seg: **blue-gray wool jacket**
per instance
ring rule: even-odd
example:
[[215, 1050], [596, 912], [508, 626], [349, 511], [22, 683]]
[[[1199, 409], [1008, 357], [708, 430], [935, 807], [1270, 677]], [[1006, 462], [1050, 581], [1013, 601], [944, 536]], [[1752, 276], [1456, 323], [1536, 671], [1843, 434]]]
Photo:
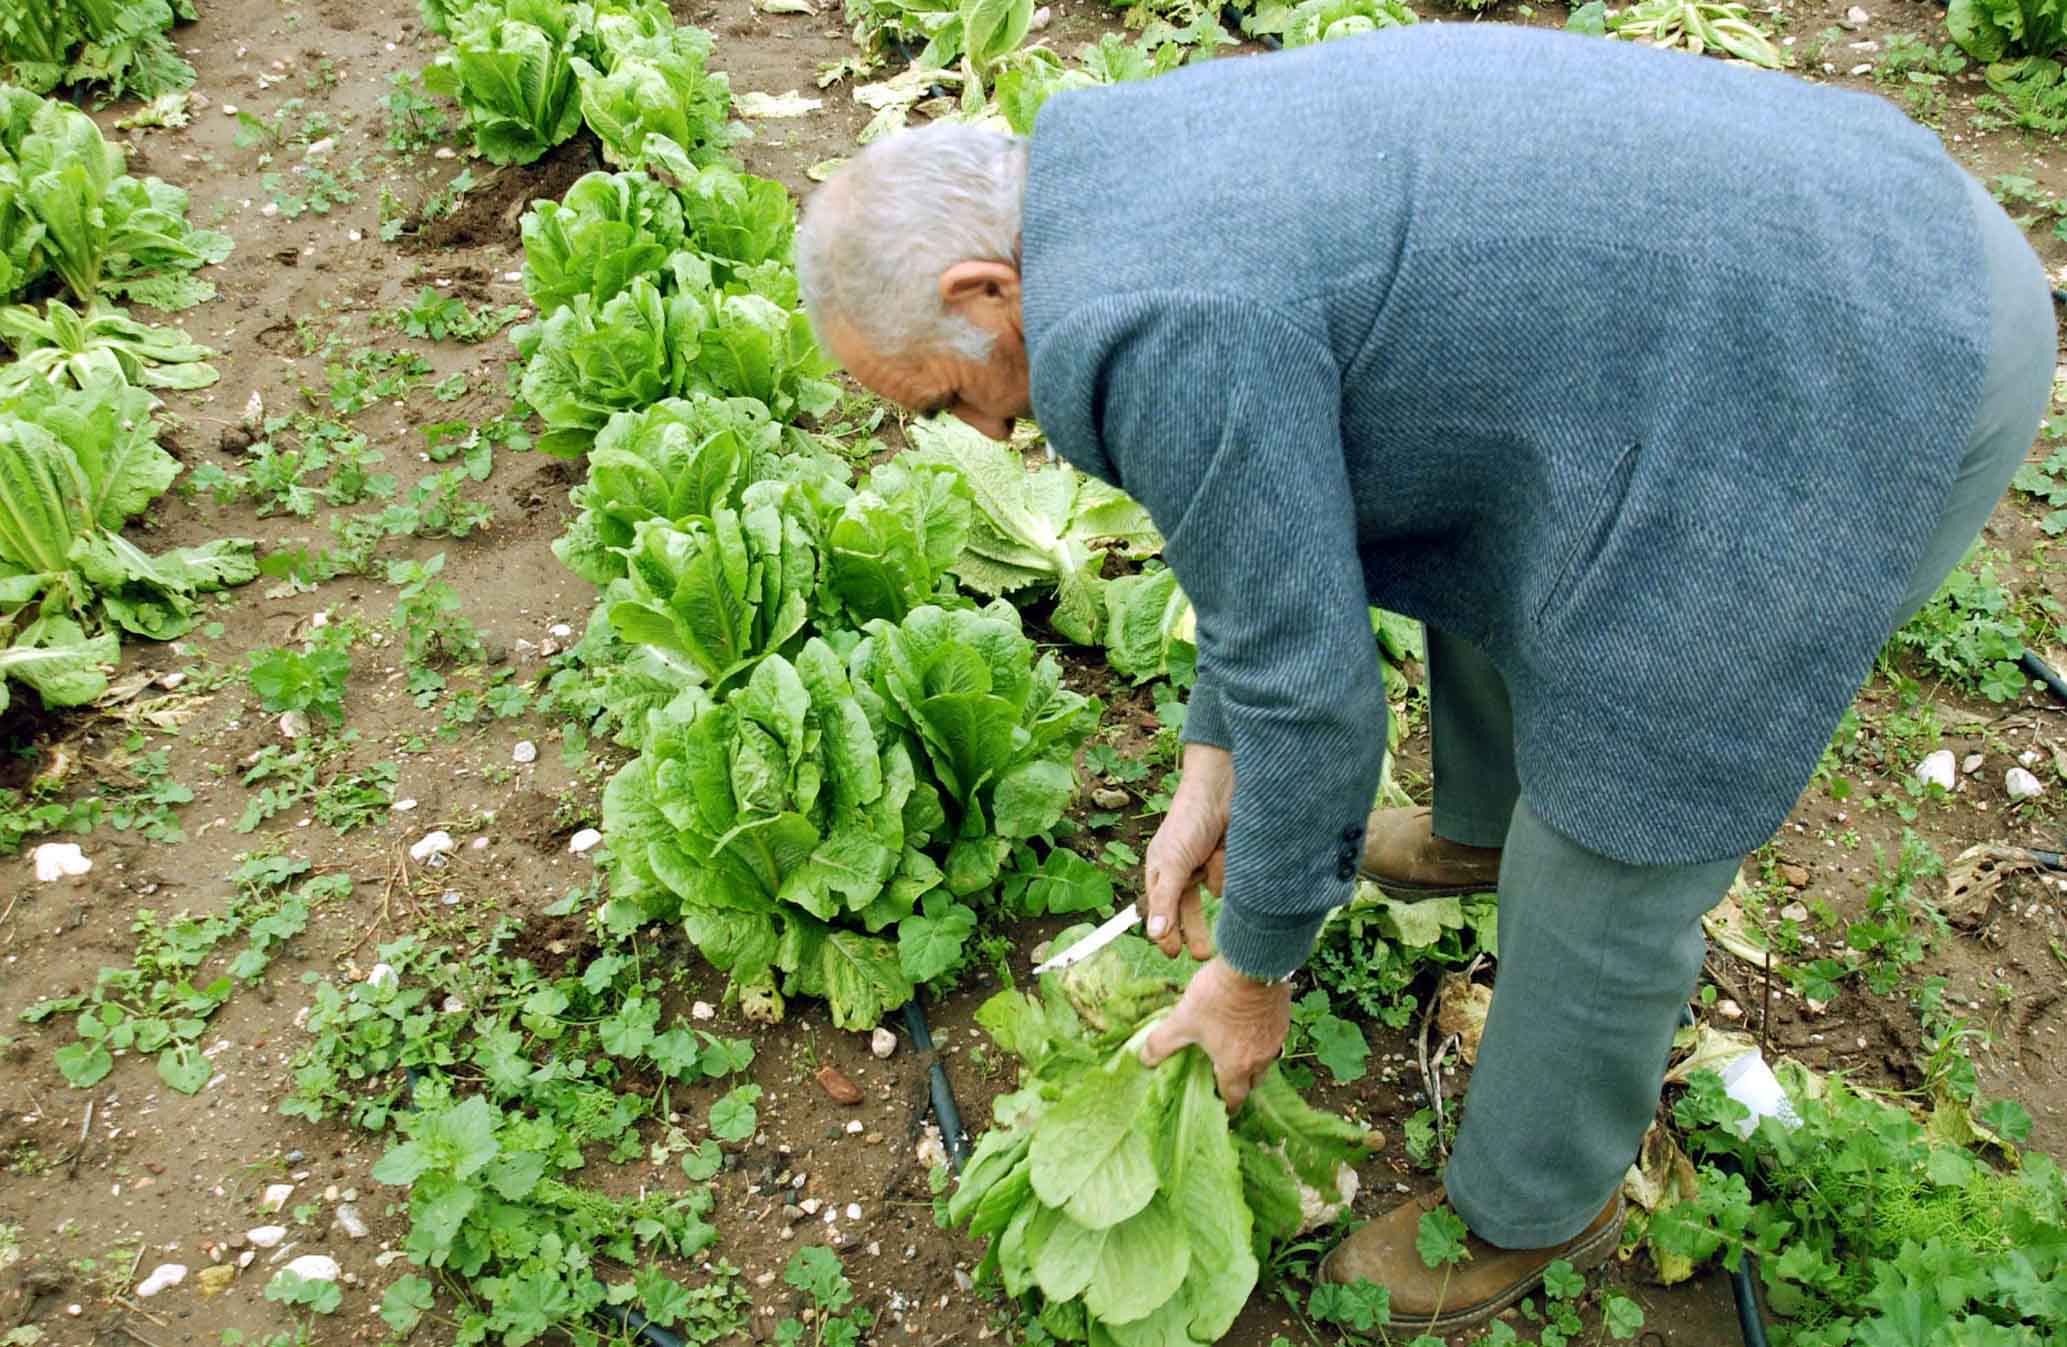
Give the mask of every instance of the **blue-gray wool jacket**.
[[1200, 670], [1185, 737], [1230, 749], [1236, 775], [1218, 945], [1239, 970], [1278, 977], [1304, 961], [1324, 912], [1346, 900], [1379, 768], [1385, 713], [1366, 605], [1423, 618], [1477, 644], [1509, 682], [1523, 797], [1546, 823], [1590, 850], [1631, 863], [1699, 862], [1748, 852], [1783, 821], [1886, 636], [1969, 437], [1986, 355], [1989, 303], [1964, 176], [1933, 137], [1880, 100], [1689, 55], [1552, 32], [1462, 23], [1418, 26], [1255, 59], [1221, 59], [1149, 82], [1058, 95], [1033, 129], [1023, 217], [1023, 310], [1035, 415], [1062, 457], [1142, 501], [1197, 612]]

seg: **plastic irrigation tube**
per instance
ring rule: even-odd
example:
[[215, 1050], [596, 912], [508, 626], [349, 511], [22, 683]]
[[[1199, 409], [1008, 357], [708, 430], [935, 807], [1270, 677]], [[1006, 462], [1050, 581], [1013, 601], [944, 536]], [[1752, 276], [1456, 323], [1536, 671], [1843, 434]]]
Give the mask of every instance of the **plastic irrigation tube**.
[[2052, 692], [2063, 701], [2067, 701], [2067, 682], [2039, 656], [2027, 646], [2019, 657], [2019, 665], [2033, 677], [2045, 683]]
[[[1756, 1264], [1755, 1255], [1747, 1251], [1741, 1255], [1736, 1268], [1729, 1273], [1744, 1347], [1767, 1347], [1767, 1339], [1756, 1295], [1754, 1279]], [[1681, 1027], [1690, 1027], [1696, 1022], [1690, 1005], [1682, 1005], [1679, 1020]], [[1724, 1156], [1717, 1166], [1730, 1173], [1742, 1174], [1732, 1157]]]
[[[969, 1152], [952, 1089], [944, 1069], [936, 1056], [929, 1065], [931, 1103], [942, 1132], [943, 1140], [952, 1171], [958, 1174]], [[918, 1052], [930, 1054], [934, 1051], [929, 1029], [919, 999], [915, 996], [903, 1006], [903, 1020]]]

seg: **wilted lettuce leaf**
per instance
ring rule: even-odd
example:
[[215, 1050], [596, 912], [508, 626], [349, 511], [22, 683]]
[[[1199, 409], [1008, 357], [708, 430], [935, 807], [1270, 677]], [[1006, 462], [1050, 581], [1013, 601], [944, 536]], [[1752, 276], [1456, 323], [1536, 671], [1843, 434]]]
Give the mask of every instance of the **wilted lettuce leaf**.
[[1050, 621], [1055, 630], [1077, 644], [1096, 644], [1104, 628], [1101, 568], [1108, 545], [1129, 556], [1146, 556], [1160, 549], [1160, 538], [1145, 510], [1118, 490], [1059, 463], [1029, 470], [1018, 454], [952, 417], [938, 417], [908, 426], [918, 462], [947, 464], [961, 471], [974, 497], [978, 513], [967, 548], [954, 571], [963, 584], [989, 596], [1033, 588], [1054, 589], [1057, 601]]

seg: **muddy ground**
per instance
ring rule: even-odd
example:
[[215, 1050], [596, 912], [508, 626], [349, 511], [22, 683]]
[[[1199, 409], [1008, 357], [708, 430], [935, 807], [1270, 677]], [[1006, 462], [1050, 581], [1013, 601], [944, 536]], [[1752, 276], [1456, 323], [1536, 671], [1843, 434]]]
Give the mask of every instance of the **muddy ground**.
[[[0, 785], [67, 770], [72, 790], [123, 779], [138, 749], [165, 749], [168, 778], [191, 789], [176, 846], [105, 827], [82, 840], [95, 869], [64, 886], [32, 884], [25, 858], [0, 859], [0, 1034], [0, 1227], [18, 1226], [19, 1260], [0, 1276], [0, 1331], [32, 1323], [49, 1343], [217, 1343], [229, 1329], [257, 1339], [291, 1322], [260, 1294], [271, 1264], [296, 1253], [329, 1252], [348, 1273], [343, 1311], [315, 1325], [312, 1342], [379, 1341], [386, 1333], [371, 1310], [402, 1266], [384, 1258], [405, 1222], [367, 1172], [382, 1146], [341, 1124], [311, 1125], [278, 1114], [307, 974], [362, 973], [376, 944], [419, 926], [464, 942], [513, 915], [543, 964], [577, 965], [591, 946], [584, 923], [543, 912], [594, 869], [567, 841], [597, 818], [597, 793], [616, 757], [603, 745], [570, 763], [554, 724], [535, 713], [440, 731], [441, 707], [418, 707], [395, 645], [357, 653], [344, 708], [356, 739], [325, 775], [396, 763], [392, 798], [416, 803], [341, 836], [295, 806], [247, 834], [232, 827], [252, 794], [238, 773], [281, 733], [237, 675], [247, 653], [304, 634], [315, 617], [385, 623], [395, 592], [376, 578], [341, 578], [304, 591], [271, 576], [227, 598], [210, 630], [168, 647], [128, 646], [124, 672], [186, 673], [176, 691], [150, 687], [109, 712], [0, 718]], [[322, 341], [419, 352], [430, 367], [408, 390], [349, 417], [406, 484], [429, 469], [416, 427], [439, 420], [489, 421], [504, 409], [508, 343], [411, 342], [368, 322], [430, 286], [478, 304], [523, 305], [517, 223], [524, 206], [599, 164], [586, 134], [527, 169], [470, 165], [451, 139], [407, 156], [388, 151], [382, 105], [393, 73], [417, 71], [434, 51], [409, 0], [202, 0], [203, 19], [179, 30], [208, 104], [186, 129], [125, 132], [133, 167], [189, 187], [194, 219], [228, 229], [238, 250], [215, 274], [222, 297], [181, 317], [193, 336], [220, 349], [221, 384], [171, 401], [169, 445], [188, 467], [232, 465], [248, 398], [282, 412], [324, 381]], [[939, 1346], [994, 1337], [993, 1307], [957, 1286], [978, 1250], [937, 1229], [914, 1145], [924, 1110], [925, 1062], [906, 1045], [887, 1062], [807, 1008], [759, 1039], [762, 1134], [717, 1182], [718, 1252], [752, 1279], [780, 1268], [809, 1226], [790, 1234], [772, 1179], [803, 1172], [809, 1195], [864, 1208], [841, 1251], [860, 1298], [882, 1316], [875, 1341]], [[237, 856], [267, 847], [355, 880], [208, 1029], [215, 1082], [193, 1097], [172, 1093], [133, 1055], [90, 1090], [68, 1089], [50, 1057], [67, 1032], [15, 1023], [23, 1007], [91, 985], [99, 968], [128, 961], [137, 910], [216, 909]], [[1994, 1034], [1976, 1057], [1982, 1092], [2019, 1099], [2035, 1119], [2032, 1145], [2067, 1155], [2067, 1082], [2062, 1073], [2063, 908], [2055, 885], [2029, 876], [2010, 879], [1990, 921], [1938, 944], [1925, 962]], [[551, 556], [576, 472], [536, 454], [502, 451], [475, 494], [493, 506], [493, 524], [470, 538], [390, 543], [386, 556], [446, 559], [444, 574], [488, 642], [490, 666], [530, 682], [587, 617], [594, 592]], [[2058, 848], [2067, 707], [2033, 697], [1998, 707], [1927, 685], [1946, 747], [1986, 758], [1948, 804], [1926, 805], [1914, 825], [1946, 858], [1981, 840]], [[811, 117], [763, 123], [743, 162], [803, 193], [809, 166], [849, 152], [866, 116], [842, 83], [818, 94], [817, 70], [854, 52], [837, 13], [765, 15], [743, 0], [676, 5], [679, 16], [710, 29], [734, 90], [823, 96]], [[1916, 1083], [1917, 1019], [1906, 1002], [1847, 991], [1819, 1015], [1765, 990], [1756, 972], [1718, 952], [1711, 976], [1748, 1029], [1812, 1065], [1894, 1085]], [[1851, 912], [1902, 821], [1813, 787], [1761, 860], [1777, 896]], [[1393, 1146], [1365, 1166], [1361, 1216], [1432, 1180], [1405, 1161], [1397, 1124], [1422, 1101], [1411, 1040], [1371, 1025], [1376, 1071], [1327, 1097], [1388, 1132]], [[221, 1295], [202, 1299], [192, 1282], [139, 1303], [136, 1279], [158, 1263], [233, 1261], [264, 1185], [291, 1181], [309, 1216]], [[1646, 1309], [1645, 1343], [1725, 1344], [1737, 1331], [1720, 1277], [1660, 1289], [1639, 1259], [1607, 1275]], [[151, 547], [245, 533], [274, 553], [327, 542], [324, 510], [309, 521], [168, 496], [144, 526]], [[1946, 85], [1946, 140], [1978, 173], [2024, 173], [2050, 194], [2067, 192], [2058, 145], [1967, 127], [1974, 80]], [[299, 180], [300, 146], [239, 146], [233, 107], [334, 144], [323, 161], [355, 198], [289, 219], [266, 175]], [[1943, 34], [1936, 6], [1889, 0], [1828, 47], [1834, 82], [1881, 92], [1868, 72], [1889, 33]], [[972, 1009], [991, 989], [978, 979], [931, 1010], [935, 1032], [972, 1126], [1006, 1079], [971, 1064]], [[1989, 528], [2022, 594], [2067, 601], [2056, 551], [2025, 505], [2004, 504]], [[1878, 728], [1904, 709], [1883, 681], [1861, 694], [1865, 747], [1847, 771], [1861, 796], [1906, 776], [1912, 761]], [[1113, 10], [1059, 3], [1043, 39], [1065, 52], [1117, 22]], [[1263, 1290], [1228, 1342], [1253, 1347], [1306, 1330]], [[2003, 769], [2031, 749], [2050, 793], [2013, 808], [2002, 792]], [[1843, 4], [1788, 6], [1783, 32], [1802, 43], [1846, 21]], [[1153, 706], [1122, 693], [1110, 718], [1123, 750], [1140, 746]], [[407, 844], [440, 827], [463, 843], [441, 868], [408, 863]], [[810, 1080], [828, 1062], [864, 1087], [861, 1106], [833, 1105]], [[631, 1165], [611, 1185], [682, 1184], [679, 1171]], [[371, 1234], [352, 1239], [333, 1224], [335, 1206], [355, 1199]], [[464, 168], [474, 180], [455, 211], [433, 218], [443, 187]], [[383, 190], [412, 217], [399, 238], [381, 239]], [[1416, 737], [1402, 762], [1406, 781], [1425, 790], [1425, 740]], [[787, 1304], [779, 1285], [758, 1294], [757, 1337]], [[1098, 836], [1141, 843], [1152, 822], [1133, 818]], [[466, 374], [468, 391], [447, 403], [429, 390], [449, 375]], [[720, 999], [708, 971], [691, 974], [682, 996]], [[2067, 252], [2040, 221], [2033, 234], [2056, 269]], [[1099, 672], [1072, 665], [1073, 684], [1104, 687]], [[677, 1105], [698, 1119], [716, 1086]], [[694, 964], [664, 939], [655, 954]], [[1527, 21], [1562, 22], [1554, 4]]]

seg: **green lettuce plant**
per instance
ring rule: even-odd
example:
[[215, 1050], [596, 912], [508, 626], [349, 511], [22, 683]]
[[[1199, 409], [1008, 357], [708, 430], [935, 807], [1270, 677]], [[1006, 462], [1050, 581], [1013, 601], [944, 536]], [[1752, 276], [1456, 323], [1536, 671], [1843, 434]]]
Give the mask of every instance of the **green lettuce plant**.
[[108, 144], [91, 118], [71, 105], [0, 85], [0, 296], [21, 293], [50, 273], [56, 275], [79, 303], [90, 305], [104, 297], [123, 297], [169, 310], [211, 299], [215, 289], [192, 273], [229, 255], [231, 241], [219, 231], [191, 229], [186, 221], [187, 194], [154, 178], [138, 179], [125, 175], [122, 151]]
[[666, 277], [669, 257], [686, 245], [681, 197], [671, 188], [642, 173], [595, 173], [578, 178], [560, 201], [540, 200], [521, 220], [524, 256], [523, 279], [526, 292], [539, 315], [548, 315], [582, 297], [599, 306], [627, 289], [636, 278]]
[[836, 1025], [869, 1028], [912, 994], [913, 977], [886, 930], [915, 915], [921, 898], [939, 886], [940, 871], [921, 849], [945, 820], [936, 792], [920, 781], [904, 737], [866, 713], [839, 658], [826, 643], [813, 637], [792, 661], [774, 654], [758, 662], [750, 678], [721, 703], [690, 693], [660, 716], [645, 753], [611, 780], [604, 799], [604, 826], [614, 858], [612, 896], [645, 917], [673, 910], [707, 960], [730, 975], [733, 990], [754, 1015], [778, 1018], [786, 995], [824, 998]]
[[[117, 628], [155, 639], [170, 639], [192, 627], [200, 593], [246, 582], [256, 576], [253, 543], [235, 538], [149, 556], [117, 532], [126, 520], [145, 509], [170, 486], [179, 466], [157, 443], [151, 395], [123, 383], [96, 383], [79, 392], [33, 384], [10, 397], [0, 397], [0, 613], [34, 645], [78, 645], [73, 633]], [[36, 626], [38, 619], [65, 619], [78, 627]]]
[[0, 77], [44, 94], [64, 84], [98, 85], [107, 101], [128, 97], [149, 99], [190, 86], [195, 74], [166, 36], [176, 21], [197, 17], [190, 0], [37, 0], [0, 8]]
[[107, 382], [153, 388], [191, 390], [214, 384], [219, 374], [207, 361], [215, 352], [193, 342], [180, 329], [139, 324], [119, 309], [90, 310], [84, 317], [61, 300], [52, 299], [43, 312], [21, 304], [0, 308], [0, 340], [14, 352], [14, 362], [0, 367], [0, 396], [17, 392], [38, 381], [84, 387]]
[[[1191, 1347], [1220, 1340], [1246, 1303], [1274, 1247], [1341, 1214], [1355, 1190], [1354, 1162], [1368, 1144], [1364, 1129], [1308, 1106], [1273, 1065], [1232, 1119], [1216, 1093], [1210, 1061], [1196, 1048], [1185, 1049], [1154, 1068], [1142, 1067], [1137, 1050], [1146, 1031], [1174, 1001], [1197, 965], [1164, 957], [1140, 937], [1125, 936], [1087, 961], [1041, 978], [1036, 989], [1001, 991], [978, 1011], [978, 1022], [1021, 1066], [1019, 1088], [993, 1102], [996, 1126], [983, 1135], [947, 1204], [948, 1221], [989, 1242], [977, 1273], [1000, 1284], [1058, 1340], [1149, 1347]], [[1054, 948], [1065, 948], [1092, 929], [1084, 925], [1058, 935]]]
[[1049, 622], [1059, 634], [1080, 645], [1096, 644], [1104, 628], [1102, 568], [1108, 549], [1141, 558], [1160, 550], [1161, 541], [1146, 511], [1122, 492], [1059, 463], [1030, 470], [1018, 453], [951, 417], [937, 417], [908, 427], [918, 462], [951, 465], [966, 478], [979, 511], [969, 544], [953, 571], [961, 583], [989, 597], [1031, 589], [1053, 590], [1057, 599]]
[[2067, 0], [1951, 0], [1946, 13], [1946, 26], [1954, 41], [1974, 59], [1988, 64], [2014, 57], [2052, 57], [2067, 49]]
[[[600, 141], [606, 161], [620, 168], [638, 168], [685, 157], [696, 164], [713, 163], [738, 136], [729, 121], [730, 95], [727, 76], [705, 70], [711, 41], [701, 30], [684, 26], [660, 35], [606, 44], [603, 70], [585, 61], [576, 62], [581, 116]], [[665, 140], [666, 147], [648, 142]]]
[[452, 44], [423, 72], [426, 89], [458, 100], [478, 152], [496, 164], [528, 164], [573, 135], [582, 121], [575, 72], [578, 7], [563, 0], [483, 0], [449, 17]]

